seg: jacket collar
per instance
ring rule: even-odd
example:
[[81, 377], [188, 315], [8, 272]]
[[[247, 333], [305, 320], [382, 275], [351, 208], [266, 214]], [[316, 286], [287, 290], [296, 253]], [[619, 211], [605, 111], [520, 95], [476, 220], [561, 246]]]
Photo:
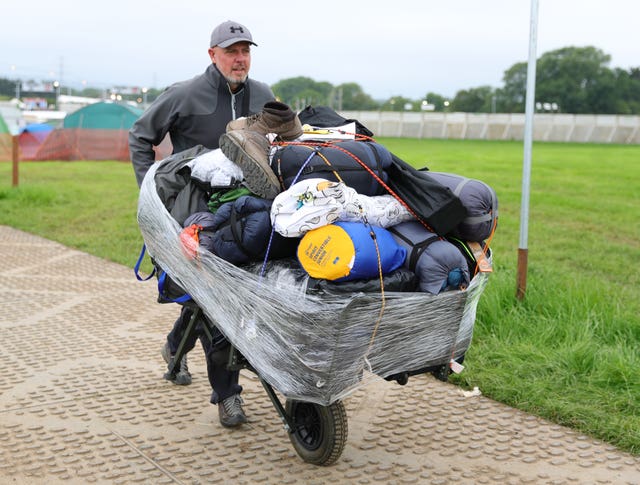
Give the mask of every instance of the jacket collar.
[[[205, 77], [210, 84], [216, 89], [223, 83], [230, 94], [231, 90], [226, 80], [215, 64], [211, 63], [207, 68], [205, 72]], [[236, 94], [244, 89], [245, 85], [248, 81], [248, 77], [246, 82], [240, 85], [240, 89], [236, 93]]]

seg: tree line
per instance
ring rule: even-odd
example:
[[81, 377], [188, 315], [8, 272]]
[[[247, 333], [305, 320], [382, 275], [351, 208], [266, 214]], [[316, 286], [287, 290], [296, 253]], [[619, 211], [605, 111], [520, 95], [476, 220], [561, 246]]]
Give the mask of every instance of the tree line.
[[[627, 70], [608, 67], [611, 57], [595, 47], [567, 47], [545, 53], [536, 61], [536, 109], [540, 111], [582, 114], [640, 114], [640, 66]], [[322, 104], [345, 110], [421, 111], [426, 108], [436, 111], [452, 111], [478, 113], [520, 113], [525, 111], [527, 62], [518, 62], [504, 72], [502, 87], [481, 86], [458, 91], [452, 99], [434, 92], [427, 92], [423, 98], [417, 100], [398, 96], [379, 102], [367, 95], [357, 83], [348, 83], [337, 86], [303, 77], [282, 80], [272, 86], [275, 94], [284, 102], [293, 106], [301, 104]]]
[[[612, 57], [594, 46], [581, 47], [566, 47], [544, 53], [536, 62], [536, 111], [580, 114], [640, 114], [640, 66], [627, 70], [608, 67]], [[278, 99], [299, 111], [308, 105], [326, 105], [338, 110], [420, 111], [424, 110], [481, 113], [521, 113], [525, 110], [527, 62], [518, 62], [504, 72], [502, 87], [482, 86], [460, 90], [451, 98], [429, 91], [421, 99], [412, 99], [401, 96], [394, 96], [385, 100], [375, 100], [355, 82], [344, 83], [335, 86], [328, 82], [318, 81], [302, 76], [281, 80], [271, 86]], [[0, 78], [0, 96], [12, 97], [16, 91], [16, 80]], [[64, 89], [72, 94], [81, 96], [102, 97], [105, 91], [94, 88], [75, 90]], [[158, 89], [149, 89], [146, 101], [150, 102], [162, 92]], [[123, 95], [122, 99], [143, 102], [140, 98], [133, 95]]]

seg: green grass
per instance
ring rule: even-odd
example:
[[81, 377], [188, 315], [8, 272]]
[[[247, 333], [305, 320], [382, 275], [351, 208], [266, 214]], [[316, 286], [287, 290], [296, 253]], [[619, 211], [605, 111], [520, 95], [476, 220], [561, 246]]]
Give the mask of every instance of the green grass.
[[[378, 139], [382, 144], [408, 162], [437, 171], [456, 173], [485, 181], [497, 191], [500, 205], [498, 230], [493, 241], [494, 273], [480, 302], [473, 342], [465, 360], [465, 371], [451, 380], [464, 387], [478, 386], [485, 395], [601, 439], [633, 453], [640, 454], [640, 295], [639, 285], [640, 235], [640, 146], [533, 143], [529, 221], [527, 286], [524, 300], [515, 299], [520, 219], [523, 148], [519, 142]], [[142, 244], [135, 220], [137, 189], [130, 164], [119, 162], [45, 162], [20, 164], [20, 187], [11, 188], [11, 163], [0, 163], [0, 222], [132, 267]]]
[[19, 165], [19, 187], [11, 187], [11, 163], [0, 163], [0, 223], [34, 233], [101, 257], [129, 266], [135, 261], [143, 242], [137, 226], [136, 213], [138, 190], [130, 163], [109, 161], [91, 162], [26, 162]]

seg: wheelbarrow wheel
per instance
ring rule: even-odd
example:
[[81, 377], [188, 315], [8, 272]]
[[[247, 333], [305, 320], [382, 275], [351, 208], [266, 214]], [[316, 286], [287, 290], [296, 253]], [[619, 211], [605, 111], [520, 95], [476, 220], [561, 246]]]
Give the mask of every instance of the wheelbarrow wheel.
[[286, 412], [291, 418], [295, 428], [289, 433], [289, 437], [295, 450], [305, 462], [322, 466], [332, 465], [341, 455], [347, 440], [348, 426], [346, 411], [342, 402], [337, 401], [328, 406], [324, 406], [314, 403], [287, 399], [285, 406]]

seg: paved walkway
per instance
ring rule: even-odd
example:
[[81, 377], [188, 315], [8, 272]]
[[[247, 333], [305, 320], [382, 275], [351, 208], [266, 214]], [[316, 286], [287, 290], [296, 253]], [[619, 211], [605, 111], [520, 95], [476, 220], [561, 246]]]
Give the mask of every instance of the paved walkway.
[[249, 423], [240, 429], [226, 430], [217, 421], [217, 410], [207, 402], [210, 394], [202, 351], [189, 354], [195, 382], [189, 387], [178, 387], [162, 379], [164, 364], [159, 352], [165, 335], [178, 312], [178, 306], [156, 304], [154, 282], [138, 283], [130, 269], [8, 227], [0, 226], [0, 376], [0, 483], [36, 484], [77, 483], [205, 484], [209, 483], [320, 484], [640, 484], [640, 458], [620, 451], [614, 447], [479, 396], [465, 396], [459, 388], [426, 376], [411, 377], [406, 387], [380, 380], [344, 400], [350, 427], [347, 444], [340, 460], [331, 467], [317, 467], [304, 463], [295, 452], [277, 414], [255, 376], [247, 372], [241, 375]]

